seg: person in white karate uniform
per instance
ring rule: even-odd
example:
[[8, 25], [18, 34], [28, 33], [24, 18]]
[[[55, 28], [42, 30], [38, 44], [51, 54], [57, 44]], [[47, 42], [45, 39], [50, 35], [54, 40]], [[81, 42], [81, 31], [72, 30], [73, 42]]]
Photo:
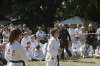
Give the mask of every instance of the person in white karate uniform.
[[71, 42], [74, 43], [75, 39], [75, 29], [73, 25], [69, 25], [68, 31], [71, 38]]
[[21, 45], [26, 48], [27, 47], [27, 43], [31, 43], [31, 38], [27, 32], [24, 32], [23, 35], [23, 37], [21, 41]]
[[21, 41], [21, 45], [26, 49], [27, 53], [28, 60], [31, 60], [32, 59], [32, 55], [31, 44], [32, 46], [31, 37], [27, 34], [29, 33], [25, 32], [23, 37]]
[[35, 50], [35, 48], [39, 45], [38, 40], [37, 40], [35, 35], [31, 35], [31, 39], [32, 45], [32, 49]]
[[87, 40], [86, 43], [87, 44], [82, 45], [82, 46], [80, 49], [81, 55], [83, 58], [90, 57], [88, 58], [93, 57], [93, 55], [94, 51], [92, 45], [91, 46]]
[[74, 37], [76, 38], [74, 43], [72, 43], [72, 55], [75, 56], [80, 56], [81, 52], [80, 54], [80, 49], [82, 45], [81, 46], [81, 42], [77, 39], [80, 39], [78, 37]]
[[44, 30], [43, 32], [43, 28], [39, 26], [38, 29], [38, 31], [36, 33], [36, 37], [40, 40], [44, 40], [46, 36], [45, 37], [46, 34]]
[[38, 61], [44, 60], [44, 57], [43, 52], [40, 45], [38, 45], [35, 50], [34, 53], [34, 59], [36, 60], [40, 60]]
[[95, 52], [94, 57], [96, 58], [100, 58], [100, 46], [96, 46], [98, 47], [95, 49]]
[[31, 44], [32, 42], [31, 47], [31, 51], [33, 52], [31, 52], [33, 57], [34, 57], [34, 53], [36, 48], [39, 44], [37, 40], [36, 41], [36, 37], [33, 33], [33, 35], [31, 35]]
[[9, 43], [8, 42], [10, 33], [10, 29], [9, 29], [6, 27], [2, 33], [3, 39], [3, 44]]
[[57, 55], [59, 54], [60, 42], [58, 38], [59, 37], [59, 33], [58, 29], [54, 28], [52, 29], [51, 30], [51, 35], [52, 35], [49, 40], [48, 43], [47, 51], [46, 58], [46, 66], [57, 66]]
[[26, 50], [22, 47], [20, 43], [21, 35], [21, 31], [18, 29], [16, 29], [12, 31], [9, 38], [9, 42], [10, 43], [6, 44], [5, 51], [5, 58], [7, 61], [7, 66], [27, 66], [27, 61]]
[[81, 30], [80, 27], [80, 25], [78, 23], [77, 26], [75, 29], [75, 35], [78, 37], [80, 37], [80, 34], [79, 34]]
[[86, 35], [85, 27], [83, 26], [81, 26], [79, 34], [80, 34], [80, 40], [83, 45], [86, 41], [86, 39], [87, 33]]

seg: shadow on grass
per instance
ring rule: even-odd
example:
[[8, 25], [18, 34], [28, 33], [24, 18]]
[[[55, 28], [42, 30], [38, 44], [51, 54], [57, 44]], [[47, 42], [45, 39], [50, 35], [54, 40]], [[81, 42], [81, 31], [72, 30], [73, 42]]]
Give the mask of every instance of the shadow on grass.
[[91, 61], [85, 61], [75, 60], [71, 62], [73, 62], [84, 63], [95, 64], [95, 62]]
[[82, 63], [91, 64], [95, 64], [97, 62], [91, 61], [87, 61], [83, 60], [83, 61], [79, 59], [81, 58], [71, 58], [73, 59], [68, 59], [63, 62], [67, 62], [65, 61], [69, 62], [73, 62]]
[[[67, 62], [77, 62], [77, 63], [95, 64], [95, 62], [92, 61], [82, 61], [82, 60], [68, 60]], [[66, 62], [66, 61], [65, 61]]]

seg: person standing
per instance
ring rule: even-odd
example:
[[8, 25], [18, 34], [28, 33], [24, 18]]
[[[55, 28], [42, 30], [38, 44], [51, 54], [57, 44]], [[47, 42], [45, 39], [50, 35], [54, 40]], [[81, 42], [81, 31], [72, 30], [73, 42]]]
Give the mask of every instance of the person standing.
[[9, 42], [10, 43], [6, 44], [5, 51], [5, 58], [7, 61], [7, 66], [27, 66], [27, 61], [26, 50], [21, 46], [20, 41], [22, 37], [21, 36], [22, 33], [21, 32], [19, 29], [14, 29], [16, 30], [11, 31], [9, 38]]
[[51, 36], [48, 42], [47, 52], [46, 57], [46, 66], [57, 66], [57, 57], [59, 53], [60, 46], [60, 42], [58, 38], [59, 36], [59, 32], [57, 28], [53, 28], [51, 31]]
[[71, 40], [71, 38], [67, 29], [65, 26], [66, 25], [61, 24], [63, 25], [59, 26], [60, 32], [60, 36], [59, 34], [60, 44], [61, 42], [60, 47], [62, 50], [61, 59], [64, 59], [64, 48], [68, 54], [69, 57], [73, 56], [72, 55], [69, 49], [71, 45], [70, 46]]

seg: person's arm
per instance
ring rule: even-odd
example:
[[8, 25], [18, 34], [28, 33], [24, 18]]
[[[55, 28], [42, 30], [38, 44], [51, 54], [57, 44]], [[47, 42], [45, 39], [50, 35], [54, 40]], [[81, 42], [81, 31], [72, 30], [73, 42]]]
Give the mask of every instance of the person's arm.
[[8, 56], [8, 47], [9, 47], [7, 43], [5, 47], [5, 52], [4, 57], [8, 62], [10, 59]]
[[69, 33], [67, 29], [66, 30], [66, 31], [70, 41], [71, 41], [71, 38]]
[[7, 55], [7, 46], [5, 49], [5, 56], [4, 56], [7, 61], [9, 61], [9, 59]]

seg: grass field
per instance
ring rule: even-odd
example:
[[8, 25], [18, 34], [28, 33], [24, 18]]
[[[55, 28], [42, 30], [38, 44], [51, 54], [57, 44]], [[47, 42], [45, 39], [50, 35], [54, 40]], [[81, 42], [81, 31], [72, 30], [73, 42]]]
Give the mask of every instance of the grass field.
[[[72, 60], [61, 61], [60, 64], [60, 66], [100, 66], [100, 59], [90, 58], [86, 58], [88, 59], [84, 59]], [[39, 62], [30, 62], [29, 61], [28, 66], [45, 66], [45, 62], [41, 62], [37, 61]]]

